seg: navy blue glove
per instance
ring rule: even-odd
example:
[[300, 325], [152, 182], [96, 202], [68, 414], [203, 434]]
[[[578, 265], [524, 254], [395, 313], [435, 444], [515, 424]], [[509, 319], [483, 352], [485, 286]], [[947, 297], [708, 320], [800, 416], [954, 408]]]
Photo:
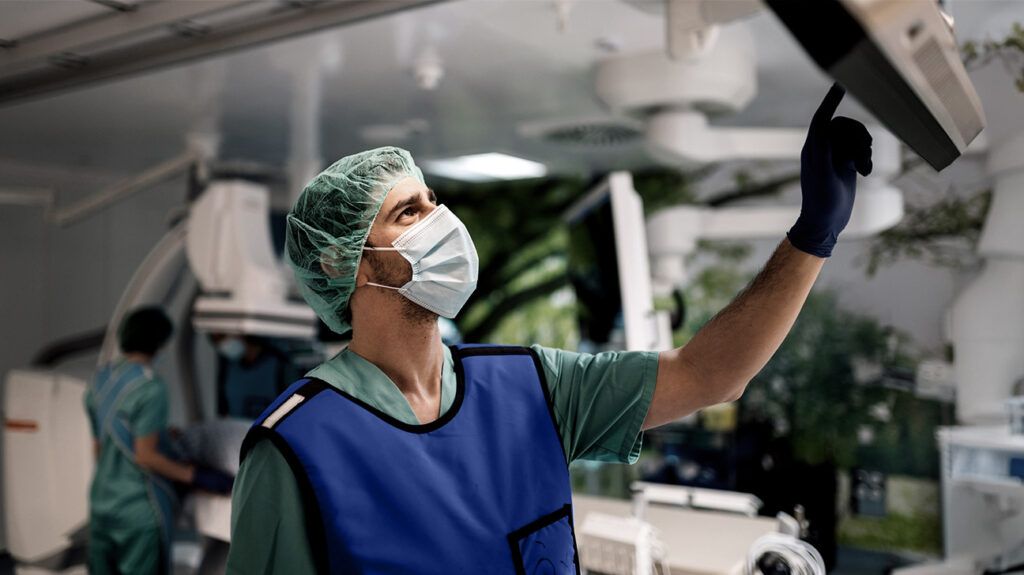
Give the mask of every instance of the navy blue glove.
[[802, 206], [800, 215], [788, 234], [790, 243], [802, 251], [823, 258], [829, 257], [840, 233], [848, 224], [854, 203], [857, 173], [866, 176], [871, 173], [871, 137], [864, 125], [848, 117], [832, 117], [845, 93], [845, 89], [834, 83], [812, 118], [801, 156], [801, 170]]
[[220, 494], [226, 494], [230, 493], [233, 485], [233, 477], [215, 469], [200, 466], [196, 466], [193, 474], [192, 486], [202, 490]]

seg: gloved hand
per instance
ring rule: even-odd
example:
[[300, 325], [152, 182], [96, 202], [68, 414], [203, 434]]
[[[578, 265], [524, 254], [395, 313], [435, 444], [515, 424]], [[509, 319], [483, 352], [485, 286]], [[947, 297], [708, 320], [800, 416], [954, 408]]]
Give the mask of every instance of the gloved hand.
[[194, 473], [192, 481], [192, 487], [218, 494], [226, 494], [230, 493], [233, 485], [233, 477], [218, 470], [197, 465], [194, 469]]
[[854, 203], [857, 173], [866, 176], [872, 171], [871, 152], [871, 137], [864, 125], [848, 117], [832, 117], [845, 93], [845, 89], [834, 83], [812, 118], [801, 156], [801, 170], [802, 206], [800, 215], [788, 234], [790, 243], [802, 251], [823, 258], [829, 257], [840, 233], [849, 221]]

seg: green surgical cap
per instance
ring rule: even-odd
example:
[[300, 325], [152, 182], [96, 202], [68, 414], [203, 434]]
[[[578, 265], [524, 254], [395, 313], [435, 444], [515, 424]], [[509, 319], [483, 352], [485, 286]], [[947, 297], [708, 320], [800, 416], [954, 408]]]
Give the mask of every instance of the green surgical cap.
[[301, 293], [306, 301], [331, 330], [341, 334], [351, 330], [350, 298], [355, 288], [356, 276], [364, 245], [374, 220], [390, 190], [402, 179], [413, 177], [423, 184], [423, 177], [408, 151], [394, 147], [382, 147], [342, 158], [324, 170], [308, 183], [287, 217], [285, 259], [293, 270]]

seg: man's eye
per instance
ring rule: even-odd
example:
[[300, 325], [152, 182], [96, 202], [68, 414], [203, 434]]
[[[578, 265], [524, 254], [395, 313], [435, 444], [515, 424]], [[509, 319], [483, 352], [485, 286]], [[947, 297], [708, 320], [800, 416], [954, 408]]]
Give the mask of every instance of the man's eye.
[[417, 211], [417, 209], [413, 207], [410, 207], [405, 209], [402, 213], [403, 216], [411, 216], [416, 215]]

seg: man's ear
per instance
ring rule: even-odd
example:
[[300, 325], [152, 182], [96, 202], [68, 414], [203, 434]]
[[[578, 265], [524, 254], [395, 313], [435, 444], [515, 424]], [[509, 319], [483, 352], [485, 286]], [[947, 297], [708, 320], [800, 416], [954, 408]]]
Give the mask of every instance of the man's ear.
[[360, 259], [359, 265], [357, 270], [355, 286], [358, 287], [362, 287], [371, 280], [370, 273], [371, 275], [371, 268], [366, 259], [366, 254]]
[[[357, 271], [355, 287], [361, 287], [371, 280], [371, 268], [364, 256], [360, 261]], [[333, 265], [327, 260], [322, 258], [320, 261], [320, 266], [325, 275], [331, 278], [336, 278], [341, 275], [342, 271]]]
[[[355, 287], [361, 287], [374, 279], [373, 276], [372, 266], [368, 263], [368, 258], [376, 255], [371, 251], [364, 251], [359, 261], [356, 277]], [[363, 244], [368, 247], [374, 247], [370, 240], [370, 236], [374, 233], [371, 227], [371, 231]]]
[[324, 274], [333, 279], [339, 277], [342, 273], [341, 266], [338, 265], [338, 256], [336, 250], [332, 248], [326, 248], [321, 253], [319, 259], [319, 264]]

